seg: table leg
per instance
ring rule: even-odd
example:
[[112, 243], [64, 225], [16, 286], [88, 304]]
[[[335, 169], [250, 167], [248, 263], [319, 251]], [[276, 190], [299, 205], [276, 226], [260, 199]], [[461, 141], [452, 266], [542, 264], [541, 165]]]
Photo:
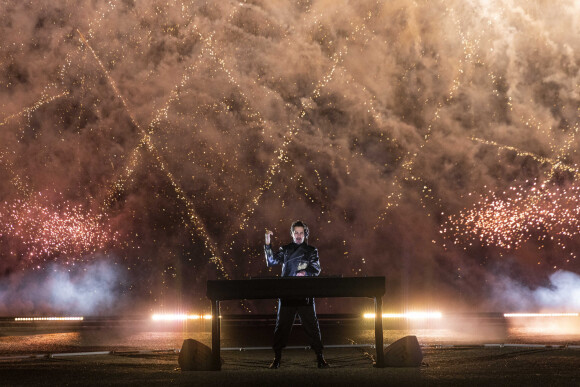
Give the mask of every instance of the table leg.
[[219, 320], [220, 311], [219, 300], [214, 300], [212, 303], [212, 364], [214, 370], [221, 370], [220, 347], [220, 318]]
[[384, 360], [383, 337], [383, 329], [382, 320], [383, 322], [382, 313], [382, 297], [378, 296], [380, 297], [375, 297], [375, 334], [376, 350], [376, 354], [377, 354], [375, 367], [381, 368], [385, 367]]

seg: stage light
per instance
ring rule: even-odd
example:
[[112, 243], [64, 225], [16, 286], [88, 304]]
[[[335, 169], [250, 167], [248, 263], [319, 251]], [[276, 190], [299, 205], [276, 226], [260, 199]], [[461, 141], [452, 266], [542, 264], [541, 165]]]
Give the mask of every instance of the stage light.
[[580, 313], [504, 313], [503, 317], [508, 318], [516, 318], [537, 317], [578, 317]]
[[202, 320], [200, 319], [209, 320], [213, 319], [211, 314], [202, 315], [196, 314], [152, 314], [152, 320], [157, 321], [175, 321], [198, 320]]
[[200, 319], [200, 315], [198, 315], [176, 314], [154, 314], [151, 318], [155, 321], [177, 321], [192, 320], [196, 320]]
[[17, 317], [13, 320], [19, 322], [28, 322], [49, 321], [83, 321], [85, 317]]
[[[407, 313], [386, 313], [382, 314], [382, 318], [391, 318], [412, 319], [412, 320], [419, 319], [442, 319], [442, 312], [409, 312]], [[366, 313], [362, 316], [365, 318], [375, 318], [375, 313]]]

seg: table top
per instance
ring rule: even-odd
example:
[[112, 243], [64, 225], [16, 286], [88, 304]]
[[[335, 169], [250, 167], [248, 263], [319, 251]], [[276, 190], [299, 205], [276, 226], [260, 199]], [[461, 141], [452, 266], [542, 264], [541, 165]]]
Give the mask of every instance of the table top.
[[207, 297], [212, 300], [257, 299], [288, 298], [293, 297], [366, 297], [372, 298], [381, 297], [385, 294], [385, 277], [325, 277], [287, 277], [257, 278], [237, 280], [207, 280]]

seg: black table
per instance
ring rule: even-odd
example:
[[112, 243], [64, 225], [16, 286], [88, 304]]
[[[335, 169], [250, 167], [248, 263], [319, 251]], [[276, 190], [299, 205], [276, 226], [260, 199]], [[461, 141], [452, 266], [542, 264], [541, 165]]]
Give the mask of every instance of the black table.
[[212, 348], [213, 366], [215, 370], [221, 370], [220, 353], [220, 301], [229, 300], [252, 299], [263, 299], [305, 297], [325, 298], [330, 297], [365, 297], [374, 299], [375, 313], [376, 367], [384, 367], [382, 316], [382, 298], [385, 293], [385, 277], [279, 277], [239, 280], [207, 280], [207, 296], [212, 302]]

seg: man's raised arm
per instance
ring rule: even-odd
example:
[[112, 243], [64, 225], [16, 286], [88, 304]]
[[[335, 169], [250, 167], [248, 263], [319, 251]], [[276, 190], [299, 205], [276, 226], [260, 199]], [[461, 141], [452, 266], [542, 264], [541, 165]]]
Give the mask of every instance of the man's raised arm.
[[266, 230], [265, 237], [265, 244], [264, 248], [266, 260], [267, 267], [268, 267], [280, 264], [280, 259], [277, 255], [279, 254], [274, 254], [271, 244], [271, 237], [274, 233], [272, 231]]

